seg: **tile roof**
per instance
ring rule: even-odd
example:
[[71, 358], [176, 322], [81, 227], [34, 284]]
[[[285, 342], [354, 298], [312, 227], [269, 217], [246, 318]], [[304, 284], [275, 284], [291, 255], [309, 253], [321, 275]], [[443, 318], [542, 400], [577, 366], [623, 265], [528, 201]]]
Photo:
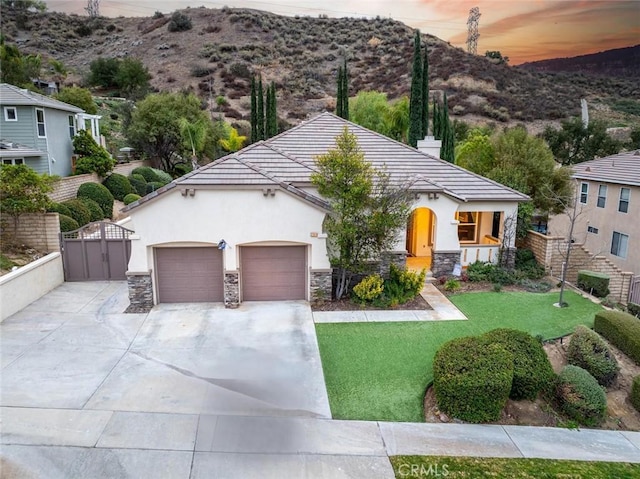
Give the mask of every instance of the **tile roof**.
[[0, 105], [9, 106], [20, 106], [22, 105], [43, 107], [76, 113], [82, 113], [84, 110], [73, 105], [68, 104], [40, 94], [10, 84], [0, 83]]
[[580, 163], [572, 166], [573, 173], [573, 177], [579, 179], [589, 180], [635, 186], [640, 186], [640, 150], [621, 153]]
[[[392, 182], [416, 192], [435, 192], [449, 195], [461, 201], [528, 201], [528, 196], [452, 164], [400, 143], [329, 113], [324, 113], [266, 141], [260, 141], [237, 152], [217, 160], [174, 181], [174, 186], [253, 186], [270, 185], [277, 186], [322, 208], [328, 208], [328, 204], [320, 198], [302, 190], [300, 186], [311, 185], [311, 175], [315, 170], [315, 158], [336, 147], [336, 137], [341, 134], [345, 126], [357, 137], [358, 144], [366, 159], [377, 169], [384, 170], [390, 175]], [[145, 197], [123, 209], [129, 210], [147, 202]], [[160, 194], [169, 188], [165, 187], [156, 193]]]

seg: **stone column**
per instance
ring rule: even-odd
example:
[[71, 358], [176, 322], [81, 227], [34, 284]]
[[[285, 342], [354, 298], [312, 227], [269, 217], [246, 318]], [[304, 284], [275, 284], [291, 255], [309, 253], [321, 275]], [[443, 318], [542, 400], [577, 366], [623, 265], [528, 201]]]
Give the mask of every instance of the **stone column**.
[[224, 303], [226, 308], [236, 308], [240, 305], [239, 294], [239, 271], [225, 271], [224, 280]]
[[460, 256], [462, 250], [456, 250], [438, 251], [432, 250], [432, 258], [431, 269], [432, 273], [435, 278], [439, 277], [452, 275], [455, 264], [462, 262]]
[[406, 268], [406, 261], [407, 251], [386, 251], [388, 252], [383, 252], [381, 256], [379, 272], [384, 278], [388, 278], [391, 264], [393, 264], [402, 269]]
[[310, 301], [329, 301], [332, 297], [332, 270], [328, 269], [329, 270], [312, 270], [310, 273]]
[[132, 313], [145, 313], [150, 311], [154, 304], [153, 301], [153, 295], [152, 280], [150, 272], [131, 273], [127, 272], [127, 277], [130, 305], [127, 309], [127, 312]]

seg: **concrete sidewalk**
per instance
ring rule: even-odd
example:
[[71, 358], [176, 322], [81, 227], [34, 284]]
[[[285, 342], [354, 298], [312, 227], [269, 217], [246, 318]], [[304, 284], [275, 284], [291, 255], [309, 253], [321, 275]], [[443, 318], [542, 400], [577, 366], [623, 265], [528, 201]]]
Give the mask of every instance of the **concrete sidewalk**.
[[431, 310], [368, 310], [346, 311], [317, 311], [313, 312], [314, 323], [364, 322], [390, 322], [464, 320], [469, 319], [446, 298], [432, 283], [426, 283], [420, 294], [432, 308]]

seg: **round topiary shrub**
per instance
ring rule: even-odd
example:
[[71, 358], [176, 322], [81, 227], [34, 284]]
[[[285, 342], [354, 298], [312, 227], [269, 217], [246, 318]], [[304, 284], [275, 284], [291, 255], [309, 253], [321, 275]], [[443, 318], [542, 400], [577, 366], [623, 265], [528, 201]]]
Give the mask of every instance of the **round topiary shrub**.
[[66, 232], [73, 231], [81, 227], [78, 222], [71, 217], [63, 214], [59, 214], [60, 232]]
[[83, 197], [77, 199], [81, 200], [88, 209], [90, 213], [90, 222], [97, 221], [101, 221], [105, 217], [104, 213], [99, 205], [93, 200], [89, 198], [84, 197]]
[[104, 180], [102, 184], [110, 191], [114, 198], [122, 202], [125, 196], [134, 192], [133, 188], [126, 176], [117, 173], [113, 173]]
[[444, 344], [435, 355], [433, 368], [434, 380], [433, 386], [439, 408], [450, 416], [466, 421], [477, 423], [498, 420], [508, 398], [513, 378], [513, 355], [499, 344], [489, 344], [477, 337], [466, 337], [452, 340]]
[[168, 184], [169, 183], [173, 180], [172, 176], [168, 173], [164, 171], [154, 168], [152, 168], [152, 170], [156, 175], [158, 179], [158, 181], [164, 184]]
[[91, 221], [91, 213], [88, 207], [79, 199], [71, 199], [61, 203], [69, 209], [72, 218], [77, 222], [79, 226], [83, 226], [87, 224]]
[[586, 370], [574, 365], [566, 365], [558, 377], [556, 389], [556, 397], [562, 411], [569, 417], [586, 426], [595, 426], [599, 424], [604, 420], [607, 407], [606, 395], [604, 390], [598, 383], [594, 377]]
[[191, 164], [187, 163], [181, 163], [174, 165], [173, 172], [175, 176], [179, 177], [184, 175], [192, 171], [192, 167]]
[[606, 343], [599, 334], [584, 326], [578, 326], [575, 331], [571, 339], [567, 349], [567, 359], [568, 363], [582, 368], [589, 372], [598, 382], [600, 385], [607, 386], [613, 383], [617, 376], [619, 369], [617, 361], [613, 354]]
[[551, 384], [555, 374], [548, 358], [539, 340], [524, 331], [502, 328], [493, 330], [480, 337], [488, 344], [499, 344], [513, 355], [513, 380], [509, 397], [516, 400], [524, 399], [533, 400], [537, 397], [539, 392]]
[[125, 205], [128, 205], [140, 199], [142, 197], [141, 196], [134, 193], [130, 193], [124, 197], [123, 201]]
[[143, 176], [138, 174], [131, 174], [129, 177], [130, 184], [131, 184], [134, 190], [138, 195], [142, 196], [146, 195], [146, 188], [147, 182]]
[[60, 214], [60, 215], [64, 215], [68, 217], [71, 217], [71, 213], [69, 209], [64, 205], [60, 203], [53, 202], [49, 204], [48, 211], [51, 212], [56, 212]]
[[84, 183], [78, 188], [77, 195], [78, 198], [85, 197], [92, 199], [100, 206], [106, 218], [111, 218], [113, 210], [114, 197], [104, 185], [97, 183], [87, 182], [89, 183]]
[[154, 171], [151, 167], [142, 166], [144, 167], [138, 167], [132, 170], [131, 175], [140, 175], [144, 178], [146, 182], [161, 182], [161, 180]]
[[166, 185], [164, 183], [160, 182], [148, 182], [146, 186], [146, 193], [148, 194], [161, 188]]

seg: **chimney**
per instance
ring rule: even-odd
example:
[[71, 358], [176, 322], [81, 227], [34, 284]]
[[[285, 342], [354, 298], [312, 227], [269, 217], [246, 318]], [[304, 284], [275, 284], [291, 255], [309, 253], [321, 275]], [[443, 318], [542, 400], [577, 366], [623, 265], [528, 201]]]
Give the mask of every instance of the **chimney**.
[[418, 140], [417, 145], [417, 149], [422, 152], [428, 154], [437, 158], [440, 158], [440, 153], [442, 144], [442, 140], [437, 140], [432, 136], [427, 136], [422, 140]]

